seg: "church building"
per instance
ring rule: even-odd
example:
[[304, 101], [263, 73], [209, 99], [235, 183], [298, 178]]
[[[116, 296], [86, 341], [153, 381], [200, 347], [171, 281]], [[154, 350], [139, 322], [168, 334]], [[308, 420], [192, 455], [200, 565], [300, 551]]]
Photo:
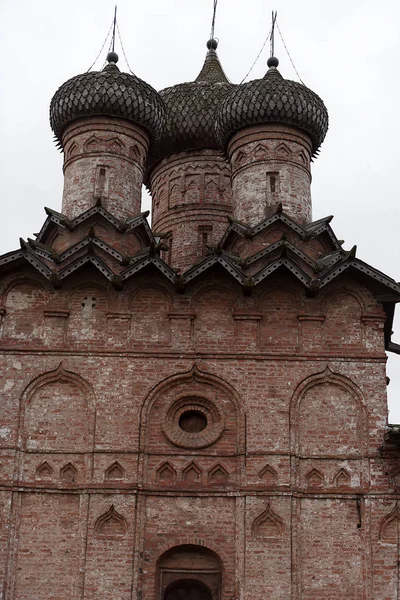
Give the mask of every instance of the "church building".
[[[50, 104], [50, 124], [64, 157], [63, 207], [47, 208], [42, 230], [0, 258], [0, 600], [394, 600], [400, 597], [400, 426], [388, 425], [386, 351], [400, 351], [391, 340], [395, 304], [400, 300], [400, 284], [358, 258], [354, 248], [344, 248], [331, 226], [332, 216], [314, 221], [311, 202], [311, 162], [317, 157], [328, 129], [328, 112], [321, 98], [305, 85], [286, 79], [275, 56], [269, 57], [264, 78], [240, 84], [231, 84], [218, 59], [216, 39], [208, 40], [204, 65], [191, 82], [181, 83], [158, 92], [135, 75], [119, 70], [117, 53], [109, 52], [104, 70], [81, 73], [60, 86]], [[143, 183], [152, 197], [152, 225], [141, 206]]]

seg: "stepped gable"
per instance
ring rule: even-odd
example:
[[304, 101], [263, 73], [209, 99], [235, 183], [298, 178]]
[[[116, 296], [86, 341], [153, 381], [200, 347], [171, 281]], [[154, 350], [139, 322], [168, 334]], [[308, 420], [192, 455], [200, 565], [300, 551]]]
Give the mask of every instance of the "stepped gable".
[[133, 74], [121, 72], [117, 66], [118, 56], [115, 52], [110, 52], [107, 57], [108, 63], [102, 71], [87, 72], [73, 77], [61, 85], [52, 98], [50, 106], [50, 123], [56, 139], [61, 148], [63, 144], [62, 138], [65, 128], [72, 122], [82, 117], [101, 116], [108, 116], [124, 118], [144, 128], [148, 133], [153, 144], [157, 143], [164, 127], [165, 112], [163, 102], [155, 90], [148, 84]]
[[234, 86], [228, 80], [223, 70], [216, 51], [218, 44], [216, 40], [212, 39], [207, 42], [208, 50], [204, 64], [195, 81], [178, 84], [160, 91], [159, 93], [166, 106], [166, 125], [164, 133], [161, 138], [157, 156], [153, 156], [152, 162], [155, 162], [177, 152], [201, 149], [219, 149], [219, 144], [215, 132], [215, 117], [217, 109], [222, 100]]
[[[175, 271], [163, 262], [158, 254], [163, 244], [154, 237], [147, 222], [148, 211], [122, 223], [101, 206], [96, 206], [70, 221], [64, 214], [46, 208], [47, 218], [36, 239], [20, 240], [21, 249], [8, 253], [0, 257], [0, 271], [4, 274], [11, 271], [15, 273], [18, 269], [26, 267], [27, 263], [37, 272], [56, 287], [61, 287], [63, 281], [85, 266], [94, 267], [100, 275], [110, 282], [119, 290], [127, 279], [151, 265], [155, 266], [169, 281], [175, 281]], [[57, 243], [61, 236], [62, 240], [61, 248]]]
[[314, 92], [301, 83], [284, 79], [277, 69], [279, 62], [276, 57], [270, 57], [267, 64], [269, 68], [264, 78], [255, 80], [236, 86], [222, 101], [217, 113], [216, 130], [220, 143], [225, 146], [236, 131], [248, 126], [267, 123], [275, 123], [284, 124], [296, 127], [306, 132], [312, 141], [313, 154], [316, 155], [327, 133], [329, 120], [327, 110], [321, 98]]

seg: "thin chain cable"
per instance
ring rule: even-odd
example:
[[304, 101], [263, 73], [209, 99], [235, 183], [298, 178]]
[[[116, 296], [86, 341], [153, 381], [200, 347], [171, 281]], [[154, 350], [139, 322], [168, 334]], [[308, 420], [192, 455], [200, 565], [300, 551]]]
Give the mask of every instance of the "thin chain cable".
[[112, 22], [108, 31], [106, 38], [105, 38], [100, 50], [94, 61], [91, 66], [90, 66], [86, 72], [89, 72], [93, 67], [97, 61], [100, 56], [109, 37], [112, 29], [113, 27], [113, 22]]
[[292, 65], [297, 76], [302, 84], [305, 85], [298, 72], [292, 59], [284, 40], [281, 32], [279, 26], [278, 22], [276, 22], [276, 25], [280, 36], [284, 47]]
[[[108, 48], [108, 52], [109, 54], [112, 50], [113, 43], [113, 39], [111, 37], [110, 42]], [[107, 57], [108, 56], [106, 56], [102, 65], [101, 70], [104, 70], [105, 66], [108, 64]]]
[[216, 16], [216, 12], [217, 8], [218, 0], [214, 0], [214, 4], [213, 13], [212, 23], [210, 35], [210, 39], [214, 39], [215, 22]]
[[117, 31], [118, 35], [121, 46], [121, 47], [125, 61], [131, 74], [134, 75], [135, 75], [132, 70], [128, 61], [124, 48], [122, 41], [122, 39], [119, 27], [118, 22], [116, 23]]
[[241, 81], [239, 85], [241, 85], [247, 78], [251, 72], [258, 61], [267, 43], [270, 38], [272, 30], [272, 27], [267, 37], [256, 58], [249, 70]]

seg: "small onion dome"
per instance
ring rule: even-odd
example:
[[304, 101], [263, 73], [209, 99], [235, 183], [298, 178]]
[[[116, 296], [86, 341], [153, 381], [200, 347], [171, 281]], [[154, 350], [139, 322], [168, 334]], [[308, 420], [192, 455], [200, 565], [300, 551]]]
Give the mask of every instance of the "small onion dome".
[[237, 131], [247, 126], [265, 123], [276, 123], [288, 125], [299, 128], [308, 134], [312, 141], [313, 153], [316, 154], [326, 135], [328, 128], [328, 115], [326, 107], [319, 96], [302, 84], [289, 80], [285, 80], [277, 69], [279, 62], [275, 57], [270, 57], [267, 64], [269, 68], [264, 78], [251, 81], [235, 87], [224, 99], [218, 110], [216, 126], [218, 138], [224, 147], [232, 135]]
[[215, 133], [215, 116], [217, 108], [226, 94], [234, 87], [228, 80], [221, 65], [216, 51], [218, 44], [217, 40], [212, 39], [207, 42], [208, 49], [204, 64], [195, 81], [178, 84], [160, 91], [160, 95], [165, 103], [167, 112], [166, 121], [166, 128], [160, 142], [160, 147], [157, 158], [161, 159], [173, 153], [188, 150], [220, 148]]
[[103, 70], [84, 73], [71, 78], [60, 87], [52, 98], [50, 106], [50, 123], [56, 138], [61, 146], [63, 132], [67, 125], [79, 118], [91, 116], [109, 116], [123, 118], [133, 122], [145, 129], [149, 135], [152, 143], [157, 143], [163, 130], [165, 122], [165, 111], [163, 103], [158, 93], [148, 84], [132, 74], [121, 72], [116, 64], [118, 57], [116, 53], [110, 52], [107, 58], [109, 62]]

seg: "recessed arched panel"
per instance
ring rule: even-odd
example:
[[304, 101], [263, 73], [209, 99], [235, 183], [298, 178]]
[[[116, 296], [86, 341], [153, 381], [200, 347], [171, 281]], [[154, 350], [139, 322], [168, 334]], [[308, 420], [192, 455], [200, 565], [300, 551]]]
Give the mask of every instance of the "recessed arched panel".
[[298, 301], [295, 295], [285, 290], [275, 289], [264, 295], [260, 304], [262, 312], [262, 318], [260, 324], [260, 345], [264, 348], [293, 348], [299, 343], [299, 325], [298, 316], [299, 310]]
[[398, 545], [400, 538], [400, 510], [397, 502], [394, 507], [382, 520], [380, 524], [379, 539], [383, 542], [389, 544]]
[[358, 407], [353, 396], [346, 389], [331, 382], [326, 382], [315, 386], [307, 391], [302, 399], [300, 406], [299, 427], [299, 445], [300, 453], [313, 456], [321, 456], [332, 454], [341, 454], [346, 455], [359, 452], [360, 440], [360, 417]]
[[366, 411], [360, 392], [350, 380], [327, 369], [324, 373], [320, 373], [305, 380], [297, 389], [291, 403], [291, 441], [293, 450], [303, 456], [327, 457], [332, 456], [347, 456], [359, 457], [367, 443]]
[[176, 374], [166, 379], [153, 388], [143, 407], [141, 417], [141, 448], [147, 452], [174, 451], [179, 448], [181, 453], [192, 453], [195, 448], [200, 451], [211, 447], [216, 450], [220, 446], [225, 454], [237, 455], [238, 450], [244, 446], [244, 427], [241, 403], [232, 387], [219, 378], [195, 368], [188, 372]]
[[196, 317], [194, 323], [196, 347], [217, 347], [221, 350], [232, 351], [234, 342], [234, 333], [233, 302], [229, 293], [222, 289], [209, 288], [203, 291], [195, 298], [195, 309]]
[[43, 324], [44, 314], [43, 312], [48, 300], [48, 292], [33, 283], [26, 282], [17, 284], [12, 287], [7, 294], [5, 306], [6, 310], [3, 328], [3, 339], [16, 339], [23, 342], [25, 341], [31, 343], [36, 339], [40, 339], [43, 334]]
[[80, 343], [84, 343], [88, 341], [102, 342], [106, 329], [106, 322], [107, 302], [102, 291], [96, 288], [81, 288], [73, 292], [69, 299], [68, 306], [70, 313], [68, 323], [67, 335], [69, 340]]
[[38, 451], [78, 452], [84, 452], [92, 449], [93, 423], [93, 404], [91, 390], [85, 381], [78, 376], [65, 370], [60, 366], [57, 370], [40, 376], [27, 388], [23, 396], [22, 409], [24, 413], [24, 427], [22, 433], [27, 450]]
[[325, 344], [329, 347], [336, 347], [361, 346], [362, 340], [361, 306], [357, 298], [352, 294], [344, 292], [338, 292], [328, 297], [325, 302], [326, 317], [324, 322], [325, 338]]
[[168, 297], [162, 290], [152, 287], [143, 287], [136, 292], [132, 300], [131, 309], [132, 310], [130, 340], [133, 345], [137, 344], [153, 346], [161, 345], [168, 345], [170, 338], [170, 324], [168, 316], [170, 303]]

